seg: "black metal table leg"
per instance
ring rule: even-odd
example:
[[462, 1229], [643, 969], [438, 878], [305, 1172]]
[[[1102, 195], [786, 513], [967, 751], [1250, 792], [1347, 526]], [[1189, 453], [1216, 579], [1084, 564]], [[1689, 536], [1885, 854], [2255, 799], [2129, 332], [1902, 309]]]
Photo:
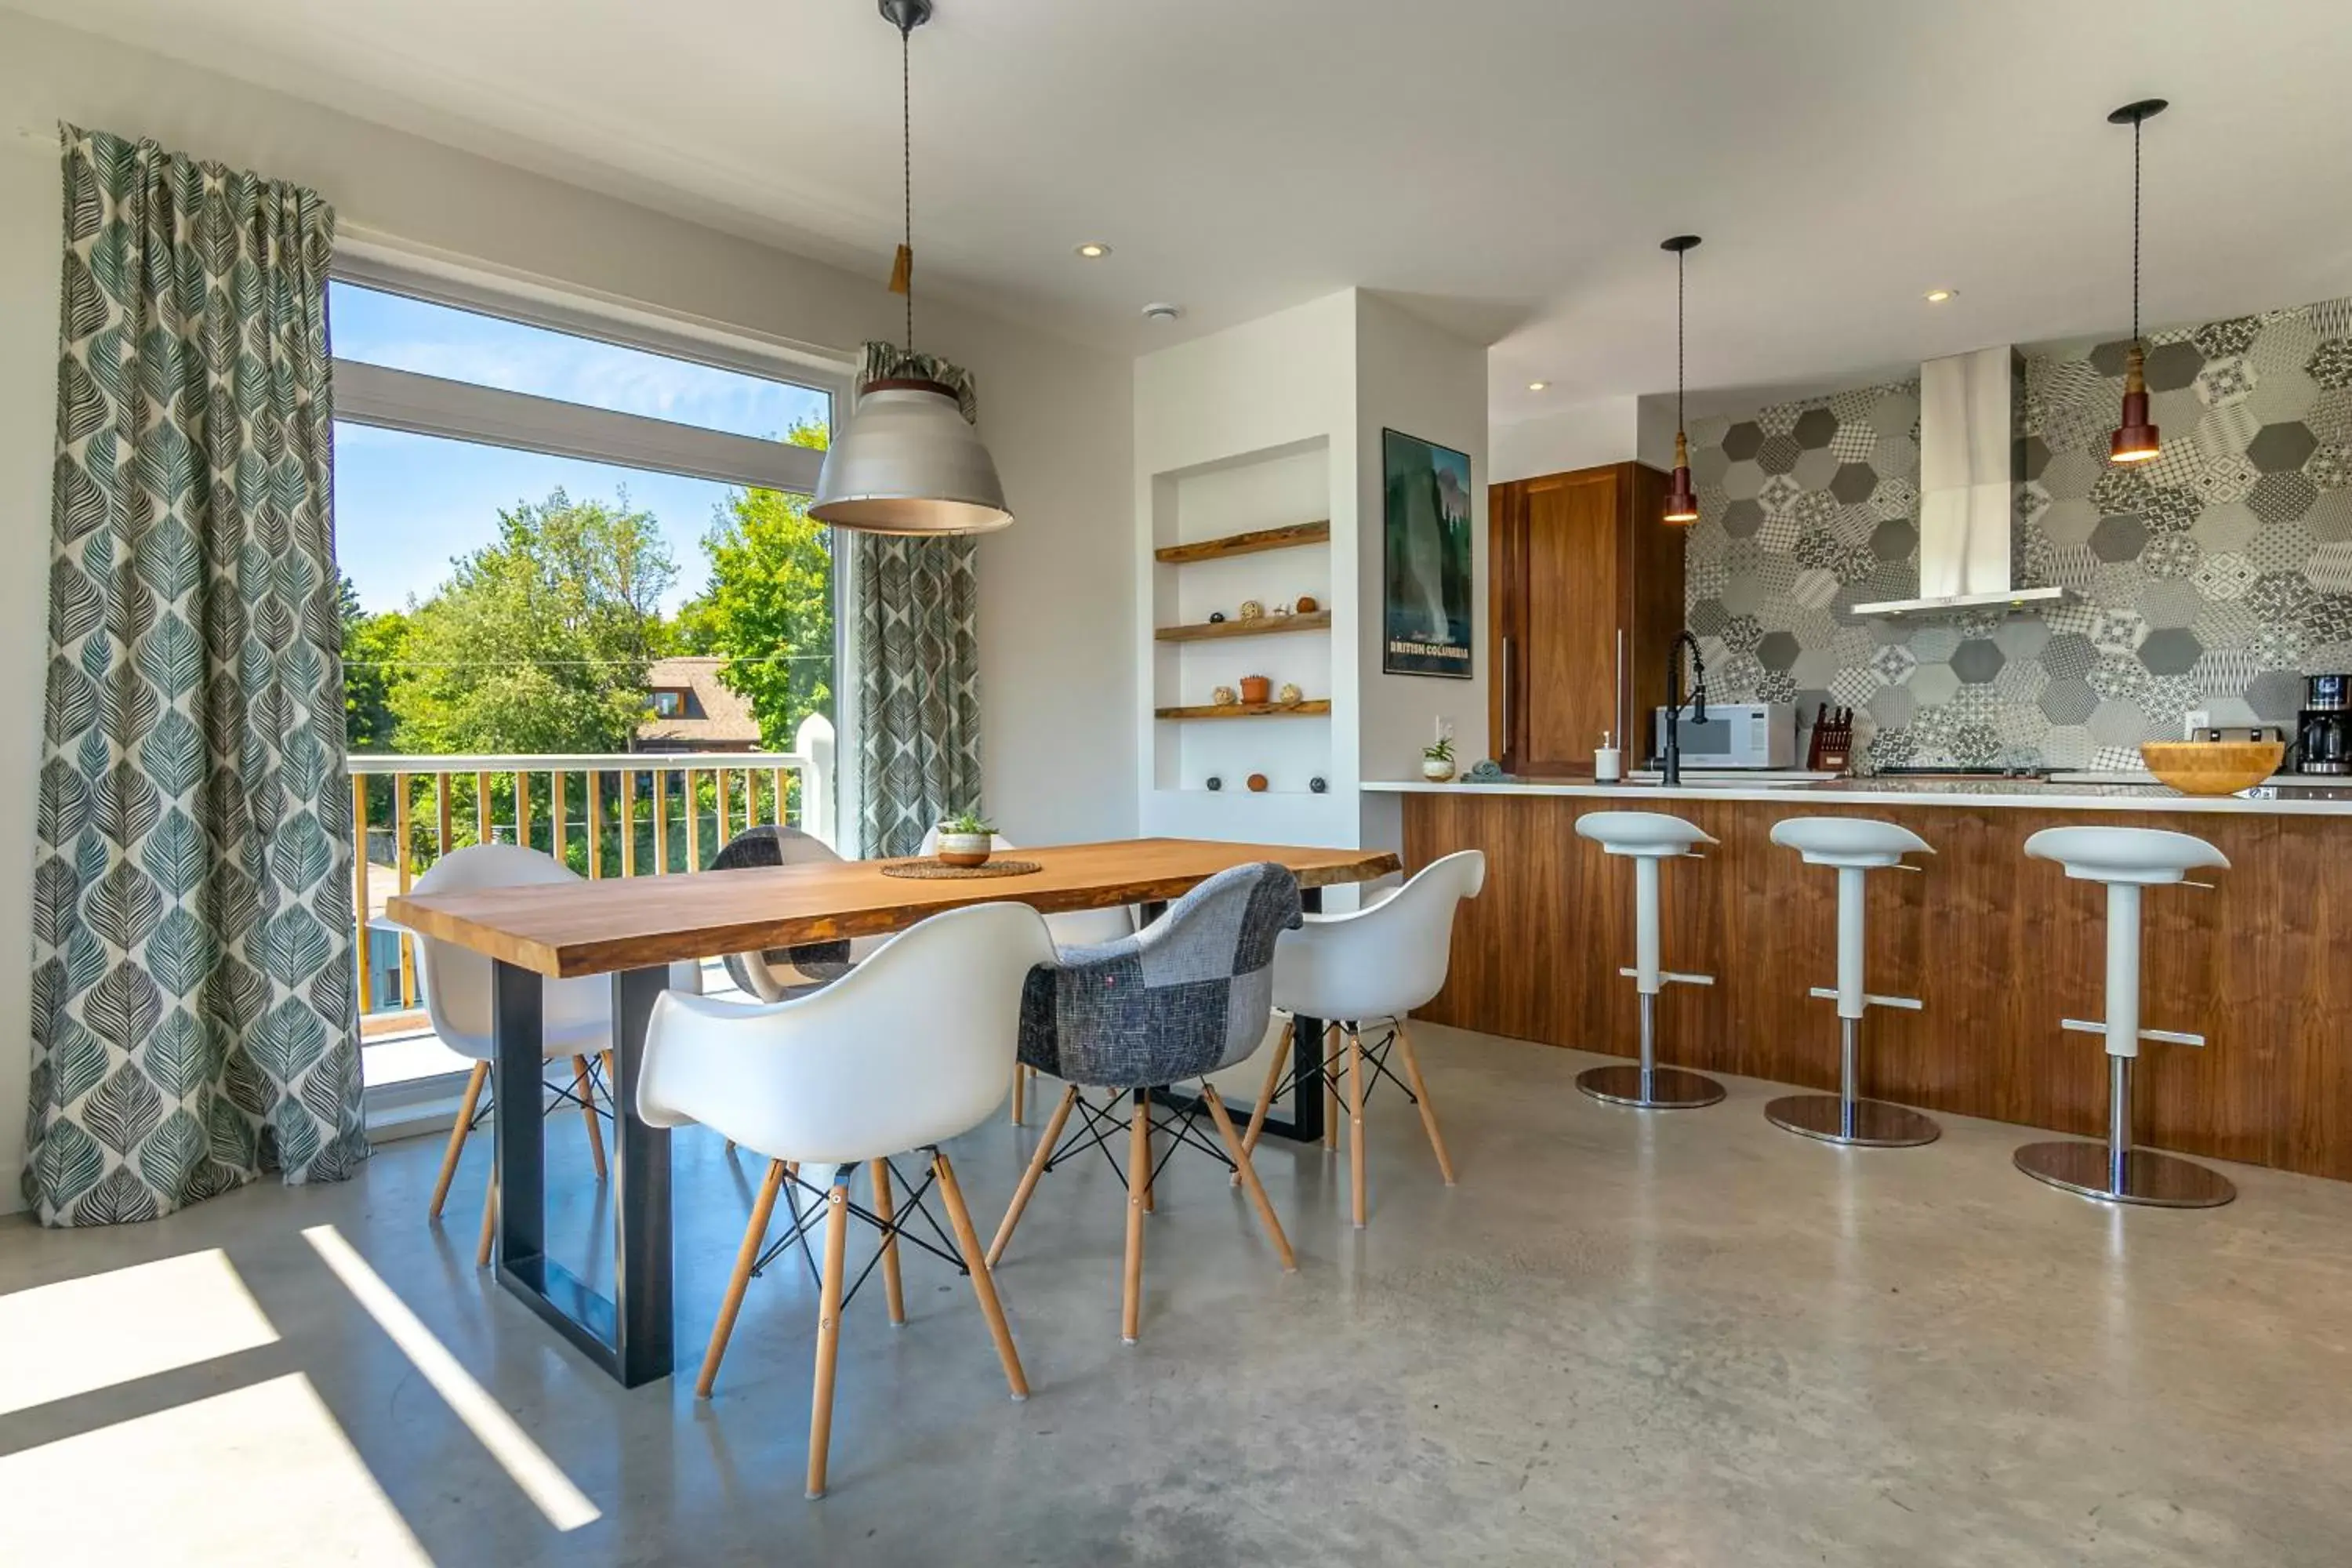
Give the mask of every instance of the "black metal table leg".
[[611, 1376], [630, 1388], [670, 1374], [673, 1356], [670, 1161], [668, 1130], [648, 1126], [633, 1113], [646, 1029], [655, 1001], [667, 984], [667, 967], [617, 972], [612, 978], [615, 1079], [610, 1174], [614, 1236], [614, 1282], [611, 1298], [547, 1258], [545, 1246], [544, 1124], [538, 1089], [543, 1073], [541, 979], [535, 973], [501, 962], [494, 963], [493, 1030], [499, 1091], [496, 1100], [497, 1173], [499, 1196], [496, 1272], [502, 1284]]

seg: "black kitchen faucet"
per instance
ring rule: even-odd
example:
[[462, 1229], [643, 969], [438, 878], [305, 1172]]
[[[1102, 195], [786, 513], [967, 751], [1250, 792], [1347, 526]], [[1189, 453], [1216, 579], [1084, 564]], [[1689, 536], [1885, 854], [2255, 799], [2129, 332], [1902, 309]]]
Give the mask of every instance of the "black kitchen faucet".
[[1706, 724], [1705, 668], [1698, 640], [1685, 628], [1670, 645], [1662, 781], [1663, 787], [1678, 787], [1681, 784], [1679, 720], [1684, 702], [1681, 685], [1683, 647], [1688, 645], [1693, 682], [1689, 699], [1695, 724]]

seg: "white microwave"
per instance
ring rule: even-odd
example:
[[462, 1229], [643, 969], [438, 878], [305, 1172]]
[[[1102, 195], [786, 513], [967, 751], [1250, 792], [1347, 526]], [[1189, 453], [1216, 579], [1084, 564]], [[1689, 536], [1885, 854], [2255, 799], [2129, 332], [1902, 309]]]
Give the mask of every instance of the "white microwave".
[[[1680, 758], [1684, 767], [1785, 770], [1795, 766], [1795, 706], [1785, 703], [1709, 703], [1706, 707], [1706, 723], [1696, 722], [1691, 707], [1683, 709], [1678, 727]], [[1666, 707], [1654, 709], [1652, 757], [1658, 761], [1665, 755]]]

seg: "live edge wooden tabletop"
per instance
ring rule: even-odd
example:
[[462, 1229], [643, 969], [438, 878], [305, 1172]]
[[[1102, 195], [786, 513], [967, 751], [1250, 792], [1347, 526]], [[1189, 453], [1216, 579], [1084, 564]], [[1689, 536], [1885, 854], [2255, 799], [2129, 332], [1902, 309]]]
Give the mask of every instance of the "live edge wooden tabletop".
[[1041, 863], [1041, 871], [1014, 877], [929, 880], [885, 877], [877, 861], [829, 863], [396, 897], [386, 902], [386, 917], [409, 929], [553, 978], [569, 978], [802, 943], [893, 932], [941, 911], [991, 902], [1019, 901], [1048, 913], [1174, 899], [1217, 872], [1243, 864], [1270, 861], [1286, 866], [1307, 889], [1370, 880], [1400, 869], [1399, 857], [1388, 852], [1153, 838], [1011, 851], [1007, 857]]

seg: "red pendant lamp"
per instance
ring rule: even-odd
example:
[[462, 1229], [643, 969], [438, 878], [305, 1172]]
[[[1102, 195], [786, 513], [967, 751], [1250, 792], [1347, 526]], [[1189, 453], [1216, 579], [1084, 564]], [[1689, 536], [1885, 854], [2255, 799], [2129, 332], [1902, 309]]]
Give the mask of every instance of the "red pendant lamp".
[[2126, 355], [2125, 385], [2120, 425], [2112, 434], [2110, 458], [2116, 465], [2150, 462], [2160, 455], [2159, 431], [2152, 420], [2145, 376], [2145, 355], [2140, 335], [2139, 312], [2141, 200], [2141, 128], [2146, 121], [2168, 108], [2168, 100], [2149, 98], [2114, 110], [2107, 118], [2111, 123], [2131, 125], [2134, 134], [2132, 249], [2132, 333]]
[[1664, 240], [1660, 247], [1675, 255], [1677, 272], [1677, 363], [1676, 374], [1677, 424], [1674, 466], [1663, 515], [1664, 523], [1686, 526], [1699, 521], [1699, 510], [1692, 478], [1684, 420], [1684, 351], [1685, 336], [1684, 262], [1686, 253], [1702, 242], [1696, 235], [1680, 235]]

